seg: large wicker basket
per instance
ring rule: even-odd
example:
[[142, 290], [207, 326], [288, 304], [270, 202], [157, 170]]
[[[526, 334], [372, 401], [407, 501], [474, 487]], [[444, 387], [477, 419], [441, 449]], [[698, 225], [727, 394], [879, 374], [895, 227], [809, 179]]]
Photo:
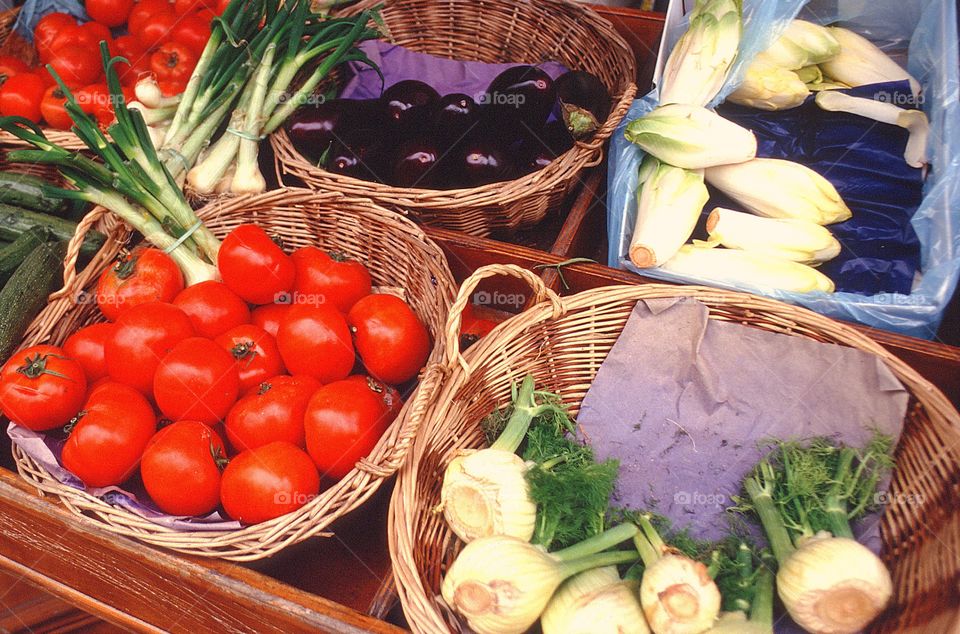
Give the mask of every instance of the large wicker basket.
[[479, 235], [532, 225], [561, 204], [565, 195], [577, 184], [579, 172], [602, 161], [604, 144], [625, 115], [636, 93], [634, 53], [608, 22], [583, 5], [567, 0], [490, 1], [454, 0], [363, 0], [344, 11], [357, 12], [383, 4], [382, 15], [393, 41], [410, 49], [443, 57], [490, 62], [540, 63], [551, 59], [574, 69], [586, 70], [598, 76], [611, 92], [613, 107], [608, 119], [588, 142], [580, 142], [543, 169], [510, 182], [494, 183], [470, 189], [442, 190], [399, 188], [334, 174], [316, 166], [297, 151], [283, 129], [271, 136], [279, 173], [295, 176], [309, 187], [324, 191], [336, 191], [368, 197], [387, 208], [414, 214], [424, 222]]
[[[15, 56], [31, 66], [38, 62], [36, 50], [31, 44], [19, 36], [13, 29], [15, 23], [20, 10], [19, 7], [0, 13], [0, 54]], [[44, 133], [50, 141], [70, 150], [79, 150], [87, 148], [73, 132], [44, 128]], [[9, 133], [0, 131], [0, 147], [32, 147]]]
[[[858, 348], [876, 354], [912, 394], [897, 460], [889, 505], [882, 520], [883, 558], [892, 570], [896, 597], [875, 630], [887, 632], [956, 632], [960, 591], [960, 415], [939, 390], [871, 339], [845, 325], [798, 307], [745, 294], [698, 287], [655, 284], [599, 288], [561, 299], [545, 288], [537, 276], [513, 266], [493, 265], [479, 270], [466, 280], [451, 310], [446, 336], [450, 373], [427, 410], [410, 458], [399, 473], [389, 512], [389, 542], [396, 583], [407, 619], [416, 632], [444, 632], [460, 626], [439, 597], [440, 579], [462, 546], [436, 511], [444, 468], [463, 449], [484, 446], [479, 422], [491, 411], [508, 403], [512, 384], [531, 372], [540, 388], [560, 394], [575, 414], [599, 367], [617, 339], [637, 300], [672, 297], [697, 298], [709, 308], [710, 318], [738, 322], [755, 328]], [[524, 279], [535, 291], [534, 303], [526, 312], [504, 323], [460, 356], [456, 346], [460, 312], [480, 280], [501, 273]]]
[[[409, 397], [403, 410], [367, 458], [360, 461], [348, 475], [297, 511], [266, 522], [231, 531], [179, 532], [156, 524], [80, 490], [62, 484], [14, 445], [14, 455], [20, 475], [42, 492], [55, 494], [68, 509], [97, 521], [105, 529], [152, 544], [196, 555], [243, 561], [266, 557], [289, 545], [316, 535], [329, 535], [326, 529], [334, 520], [361, 505], [404, 461], [417, 429], [410, 424], [423, 419], [419, 412], [431, 398], [441, 378], [436, 369], [443, 353], [443, 329], [454, 293], [454, 282], [441, 250], [410, 221], [363, 200], [349, 199], [338, 193], [321, 194], [303, 189], [281, 189], [263, 194], [216, 201], [197, 214], [220, 238], [242, 223], [253, 222], [281, 236], [288, 249], [310, 244], [340, 251], [367, 264], [376, 286], [402, 288], [409, 304], [428, 328], [435, 342], [430, 359], [432, 370], [422, 375], [418, 388]], [[79, 327], [102, 319], [93, 303], [76, 303], [80, 289], [90, 289], [109, 260], [88, 275], [80, 276], [66, 295], [50, 303], [32, 325], [23, 346], [62, 341]]]

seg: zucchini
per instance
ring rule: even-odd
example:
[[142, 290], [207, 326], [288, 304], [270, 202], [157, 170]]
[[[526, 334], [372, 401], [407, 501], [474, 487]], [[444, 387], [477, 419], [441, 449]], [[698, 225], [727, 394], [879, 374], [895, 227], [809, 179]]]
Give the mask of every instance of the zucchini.
[[0, 249], [0, 284], [4, 284], [30, 253], [38, 246], [53, 240], [52, 234], [48, 229], [40, 227], [34, 227], [20, 235], [16, 240]]
[[[68, 240], [73, 237], [78, 223], [60, 218], [0, 203], [0, 239], [9, 240], [15, 240], [22, 234], [34, 227], [40, 227], [48, 229], [56, 240]], [[82, 256], [93, 257], [105, 241], [105, 235], [92, 229], [86, 235], [80, 252]]]
[[0, 172], [0, 202], [41, 212], [59, 215], [65, 214], [69, 208], [67, 201], [44, 196], [42, 190], [43, 186], [51, 184], [38, 177], [32, 175], [9, 172]]
[[0, 358], [4, 363], [19, 345], [25, 332], [30, 324], [47, 304], [48, 296], [62, 287], [63, 275], [63, 267], [67, 246], [66, 241], [44, 243], [35, 248], [23, 261], [0, 291]]

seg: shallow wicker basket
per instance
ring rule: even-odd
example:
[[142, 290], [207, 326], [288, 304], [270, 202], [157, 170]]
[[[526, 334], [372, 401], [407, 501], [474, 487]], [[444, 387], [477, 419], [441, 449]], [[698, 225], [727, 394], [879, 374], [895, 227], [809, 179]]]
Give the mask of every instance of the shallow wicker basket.
[[[432, 370], [422, 374], [419, 386], [369, 456], [359, 462], [349, 474], [298, 510], [273, 520], [231, 531], [180, 532], [161, 526], [72, 487], [61, 484], [14, 445], [13, 451], [19, 473], [41, 492], [57, 495], [66, 508], [96, 521], [102, 528], [155, 545], [195, 555], [242, 561], [264, 558], [287, 546], [316, 535], [329, 535], [326, 529], [334, 520], [359, 506], [404, 462], [417, 428], [410, 424], [423, 419], [418, 413], [432, 397], [441, 377], [436, 370], [443, 351], [443, 331], [455, 286], [442, 251], [409, 220], [363, 200], [349, 199], [338, 193], [321, 194], [303, 189], [280, 189], [268, 193], [217, 201], [201, 210], [198, 215], [219, 238], [242, 223], [253, 222], [282, 237], [287, 249], [312, 244], [342, 252], [367, 264], [375, 286], [403, 288], [406, 300], [430, 331], [435, 343], [430, 359]], [[109, 260], [99, 266], [92, 276], [81, 276], [65, 296], [51, 302], [32, 325], [23, 346], [49, 342], [59, 344], [79, 327], [102, 319], [93, 303], [75, 303], [81, 289], [91, 289]]]
[[[13, 27], [19, 13], [19, 7], [0, 13], [0, 55], [12, 55], [32, 66], [38, 61], [35, 47], [14, 32]], [[44, 133], [49, 140], [68, 150], [79, 150], [87, 148], [84, 143], [72, 132], [43, 127]], [[0, 147], [33, 147], [9, 133], [0, 131]]]
[[[575, 414], [598, 369], [639, 300], [672, 297], [696, 298], [708, 307], [711, 319], [732, 321], [765, 330], [858, 348], [876, 354], [908, 389], [912, 396], [900, 445], [890, 498], [882, 523], [883, 559], [890, 566], [896, 590], [892, 604], [874, 629], [886, 632], [952, 632], [958, 618], [960, 561], [960, 415], [940, 391], [874, 341], [847, 326], [807, 310], [750, 295], [700, 287], [653, 284], [599, 288], [561, 299], [545, 288], [537, 276], [513, 266], [493, 265], [480, 269], [464, 283], [451, 309], [446, 336], [450, 372], [430, 405], [408, 463], [400, 470], [389, 510], [389, 543], [396, 583], [408, 622], [417, 633], [456, 630], [460, 625], [439, 597], [440, 580], [462, 545], [446, 526], [442, 514], [436, 513], [443, 471], [460, 450], [484, 446], [479, 422], [491, 411], [510, 402], [511, 385], [531, 372], [539, 388], [558, 393]], [[460, 312], [481, 280], [500, 273], [523, 279], [535, 290], [529, 310], [501, 325], [460, 357], [456, 346]]]
[[584, 168], [597, 165], [603, 158], [603, 145], [625, 115], [635, 95], [635, 57], [628, 45], [606, 20], [584, 6], [567, 0], [529, 0], [522, 2], [506, 0], [386, 0], [363, 0], [343, 11], [353, 13], [383, 4], [382, 14], [392, 41], [410, 49], [443, 57], [486, 62], [538, 63], [550, 60], [558, 61], [570, 68], [589, 71], [598, 76], [611, 92], [613, 108], [607, 120], [590, 140], [579, 143], [543, 169], [515, 180], [466, 189], [442, 190], [399, 188], [334, 174], [315, 166], [295, 149], [283, 128], [271, 136], [279, 174], [293, 175], [309, 187], [324, 191], [336, 191], [368, 197], [387, 208], [412, 213], [427, 224], [438, 225], [476, 235], [533, 225], [559, 206]]

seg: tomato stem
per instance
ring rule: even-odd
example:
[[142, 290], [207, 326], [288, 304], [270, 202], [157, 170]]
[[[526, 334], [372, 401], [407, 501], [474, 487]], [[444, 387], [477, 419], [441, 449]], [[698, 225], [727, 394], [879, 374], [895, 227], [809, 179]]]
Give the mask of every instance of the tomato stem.
[[259, 383], [258, 395], [262, 395], [267, 393], [272, 388], [272, 384], [266, 381]]
[[210, 444], [210, 452], [218, 469], [222, 472], [231, 461], [223, 454], [222, 450], [211, 441]]
[[72, 432], [81, 419], [87, 414], [86, 410], [80, 410], [63, 428], [63, 432], [69, 436]]
[[66, 375], [46, 368], [47, 359], [51, 356], [58, 358], [66, 358], [59, 355], [42, 355], [38, 353], [35, 357], [26, 357], [24, 365], [20, 366], [16, 371], [31, 379], [35, 379], [45, 374], [58, 377], [72, 382], [75, 380]]

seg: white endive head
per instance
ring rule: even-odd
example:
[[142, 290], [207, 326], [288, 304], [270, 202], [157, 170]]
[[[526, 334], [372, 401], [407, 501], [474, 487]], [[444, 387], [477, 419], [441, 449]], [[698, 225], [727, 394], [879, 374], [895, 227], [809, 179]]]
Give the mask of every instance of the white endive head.
[[834, 634], [861, 632], [885, 607], [892, 596], [892, 581], [889, 573], [879, 558], [864, 546], [849, 538], [832, 537], [828, 534], [808, 539], [781, 564], [776, 580], [778, 593], [791, 617], [807, 631]]
[[663, 270], [706, 281], [735, 286], [749, 285], [753, 287], [802, 293], [817, 291], [831, 293], [835, 291], [835, 285], [828, 277], [810, 266], [768, 255], [736, 249], [713, 248], [697, 245], [683, 245], [677, 254], [662, 266]]
[[703, 106], [710, 102], [722, 88], [731, 66], [737, 55], [741, 36], [741, 19], [739, 3], [734, 0], [698, 0], [696, 7], [690, 15], [688, 28], [671, 52], [666, 64], [660, 84], [660, 104], [681, 103]]
[[640, 588], [640, 601], [649, 626], [655, 634], [700, 634], [714, 625], [719, 614], [721, 602], [720, 592], [703, 564], [681, 555], [666, 554], [644, 570]]
[[637, 597], [637, 581], [621, 581], [614, 566], [593, 569], [573, 576], [561, 585], [548, 604], [541, 617], [541, 626], [544, 634], [649, 634], [648, 628]]
[[524, 632], [537, 620], [549, 600], [565, 577], [557, 560], [538, 548], [520, 539], [506, 536], [493, 536], [474, 540], [465, 547], [447, 571], [441, 586], [441, 593], [445, 603], [466, 619], [471, 628], [479, 634], [503, 634]]
[[781, 110], [793, 108], [802, 104], [810, 92], [806, 85], [794, 71], [783, 68], [760, 55], [753, 62], [746, 71], [743, 82], [726, 99], [731, 102], [764, 110]]
[[812, 265], [827, 261], [837, 256], [841, 250], [841, 245], [827, 228], [807, 220], [778, 218], [767, 218], [724, 208], [718, 207], [711, 211], [705, 224], [711, 241], [733, 249], [740, 249]]
[[441, 492], [441, 505], [446, 521], [453, 532], [465, 542], [493, 535], [509, 535], [529, 542], [534, 532], [537, 506], [529, 499], [529, 488], [525, 478], [527, 466], [519, 456], [512, 452], [500, 449], [487, 448], [460, 455], [452, 460], [445, 471]]
[[792, 70], [826, 61], [837, 55], [840, 51], [841, 47], [840, 43], [827, 27], [822, 26], [803, 20], [795, 19], [790, 23], [785, 31], [764, 53], [768, 60], [785, 69]]
[[757, 146], [756, 138], [752, 132], [703, 107], [681, 104], [671, 104], [658, 107], [643, 117], [629, 123], [624, 133], [627, 139], [641, 147], [644, 151], [669, 164], [688, 169], [702, 169], [706, 167], [747, 161], [755, 157]]
[[712, 167], [704, 170], [707, 183], [717, 188], [753, 213], [763, 216], [777, 218], [797, 218], [825, 225], [844, 221], [852, 217], [852, 213], [831, 183], [812, 169], [794, 162], [780, 159], [758, 158], [743, 163]]
[[635, 265], [642, 268], [658, 266], [672, 257], [680, 247], [688, 240], [709, 197], [702, 171], [687, 170], [663, 163], [648, 155], [640, 167], [637, 216], [628, 255]]
[[876, 83], [903, 80], [909, 81], [914, 96], [919, 94], [921, 88], [919, 82], [870, 41], [856, 33], [841, 27], [829, 27], [829, 31], [840, 43], [840, 52], [833, 58], [820, 64], [822, 71], [831, 78], [850, 86], [859, 86]]

